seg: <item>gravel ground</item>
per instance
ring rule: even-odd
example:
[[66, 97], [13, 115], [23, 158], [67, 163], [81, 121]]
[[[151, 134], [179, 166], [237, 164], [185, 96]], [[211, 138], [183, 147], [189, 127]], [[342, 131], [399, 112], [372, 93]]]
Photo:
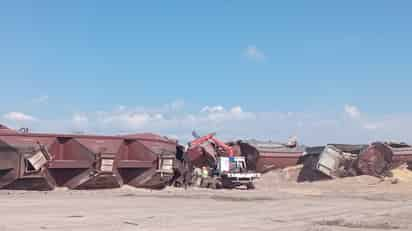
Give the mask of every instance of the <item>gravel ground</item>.
[[312, 183], [297, 184], [292, 182], [293, 174], [278, 171], [265, 175], [257, 184], [258, 188], [254, 191], [238, 190], [223, 190], [191, 189], [187, 190], [172, 188], [161, 191], [152, 191], [132, 188], [127, 186], [120, 189], [89, 191], [71, 191], [60, 189], [50, 192], [0, 191], [0, 215], [0, 230], [166, 230], [191, 230], [255, 230], [320, 231], [393, 230], [412, 230], [412, 183], [401, 182], [394, 184], [371, 177], [358, 177]]

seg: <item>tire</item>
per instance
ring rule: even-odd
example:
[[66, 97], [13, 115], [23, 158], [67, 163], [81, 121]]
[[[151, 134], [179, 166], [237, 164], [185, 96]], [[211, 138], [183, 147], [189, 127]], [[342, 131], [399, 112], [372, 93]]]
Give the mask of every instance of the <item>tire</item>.
[[253, 182], [251, 182], [246, 185], [247, 190], [254, 190], [255, 188], [255, 186]]
[[217, 181], [215, 185], [216, 187], [216, 189], [222, 189], [223, 188], [223, 184], [219, 181]]
[[222, 184], [223, 188], [228, 189], [234, 189], [236, 187], [231, 181], [227, 179], [223, 179], [222, 182]]

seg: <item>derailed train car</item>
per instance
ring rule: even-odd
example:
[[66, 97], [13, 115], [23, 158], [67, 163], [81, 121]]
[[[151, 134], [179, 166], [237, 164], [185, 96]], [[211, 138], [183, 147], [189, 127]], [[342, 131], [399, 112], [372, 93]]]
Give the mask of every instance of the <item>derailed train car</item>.
[[57, 186], [67, 187], [71, 189], [88, 189], [115, 188], [127, 184], [137, 187], [159, 189], [165, 187], [172, 178], [178, 148], [177, 141], [152, 134], [140, 134], [124, 136], [69, 135], [63, 134], [52, 134], [20, 133], [2, 126], [0, 130], [0, 188], [11, 189], [40, 190], [51, 190]]
[[313, 147], [308, 147], [305, 152], [303, 158], [303, 166], [298, 179], [299, 182], [308, 181], [314, 181], [324, 179], [337, 178], [360, 175], [369, 175], [379, 177], [390, 176], [389, 170], [405, 163], [412, 164], [412, 146], [402, 143], [389, 143], [375, 142], [368, 145], [330, 144], [325, 146]]
[[248, 168], [252, 170], [256, 171], [260, 173], [264, 173], [276, 169], [285, 168], [291, 166], [299, 164], [306, 148], [297, 144], [297, 142], [287, 143], [283, 143], [270, 141], [264, 142], [265, 141], [249, 140], [241, 140], [230, 144], [237, 150], [241, 155], [246, 157]]
[[412, 146], [406, 143], [400, 142], [388, 142], [386, 143], [392, 151], [393, 153], [393, 159], [394, 165], [399, 165], [404, 163], [408, 164], [409, 168], [412, 168]]
[[298, 145], [296, 141], [292, 142], [284, 143], [269, 141], [265, 142], [256, 140], [240, 140], [233, 142], [229, 142], [225, 144], [215, 138], [212, 140], [208, 139], [204, 140], [200, 137], [201, 142], [197, 143], [195, 142], [196, 145], [191, 145], [187, 151], [187, 154], [191, 162], [197, 167], [213, 165], [215, 159], [219, 156], [244, 156], [246, 160], [248, 169], [256, 172], [263, 173], [276, 169], [283, 168], [296, 165], [300, 162], [306, 147]]

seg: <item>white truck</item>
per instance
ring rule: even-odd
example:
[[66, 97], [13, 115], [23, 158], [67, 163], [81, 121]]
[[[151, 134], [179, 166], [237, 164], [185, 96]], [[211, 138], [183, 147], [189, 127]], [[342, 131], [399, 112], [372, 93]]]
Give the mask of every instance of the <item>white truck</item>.
[[240, 186], [244, 186], [248, 189], [253, 189], [255, 188], [254, 184], [254, 180], [260, 178], [260, 174], [252, 171], [248, 171], [247, 169], [245, 157], [241, 156], [234, 157], [217, 157], [217, 165], [212, 174], [212, 187], [219, 188], [227, 188], [232, 189]]

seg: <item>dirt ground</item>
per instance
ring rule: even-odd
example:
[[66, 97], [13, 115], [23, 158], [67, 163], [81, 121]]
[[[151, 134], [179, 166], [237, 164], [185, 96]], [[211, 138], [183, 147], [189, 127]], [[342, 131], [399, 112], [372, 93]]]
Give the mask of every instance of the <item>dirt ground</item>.
[[297, 184], [284, 179], [284, 175], [275, 172], [264, 176], [257, 184], [258, 189], [254, 191], [238, 190], [225, 190], [191, 189], [187, 190], [172, 188], [161, 191], [154, 191], [135, 189], [127, 186], [120, 189], [93, 191], [71, 191], [60, 189], [50, 192], [0, 191], [0, 230], [159, 230], [199, 231], [206, 230], [284, 230], [315, 231], [398, 230], [412, 230], [412, 183], [402, 182], [395, 184], [389, 181], [382, 182], [378, 179], [371, 177], [359, 177], [312, 183]]

